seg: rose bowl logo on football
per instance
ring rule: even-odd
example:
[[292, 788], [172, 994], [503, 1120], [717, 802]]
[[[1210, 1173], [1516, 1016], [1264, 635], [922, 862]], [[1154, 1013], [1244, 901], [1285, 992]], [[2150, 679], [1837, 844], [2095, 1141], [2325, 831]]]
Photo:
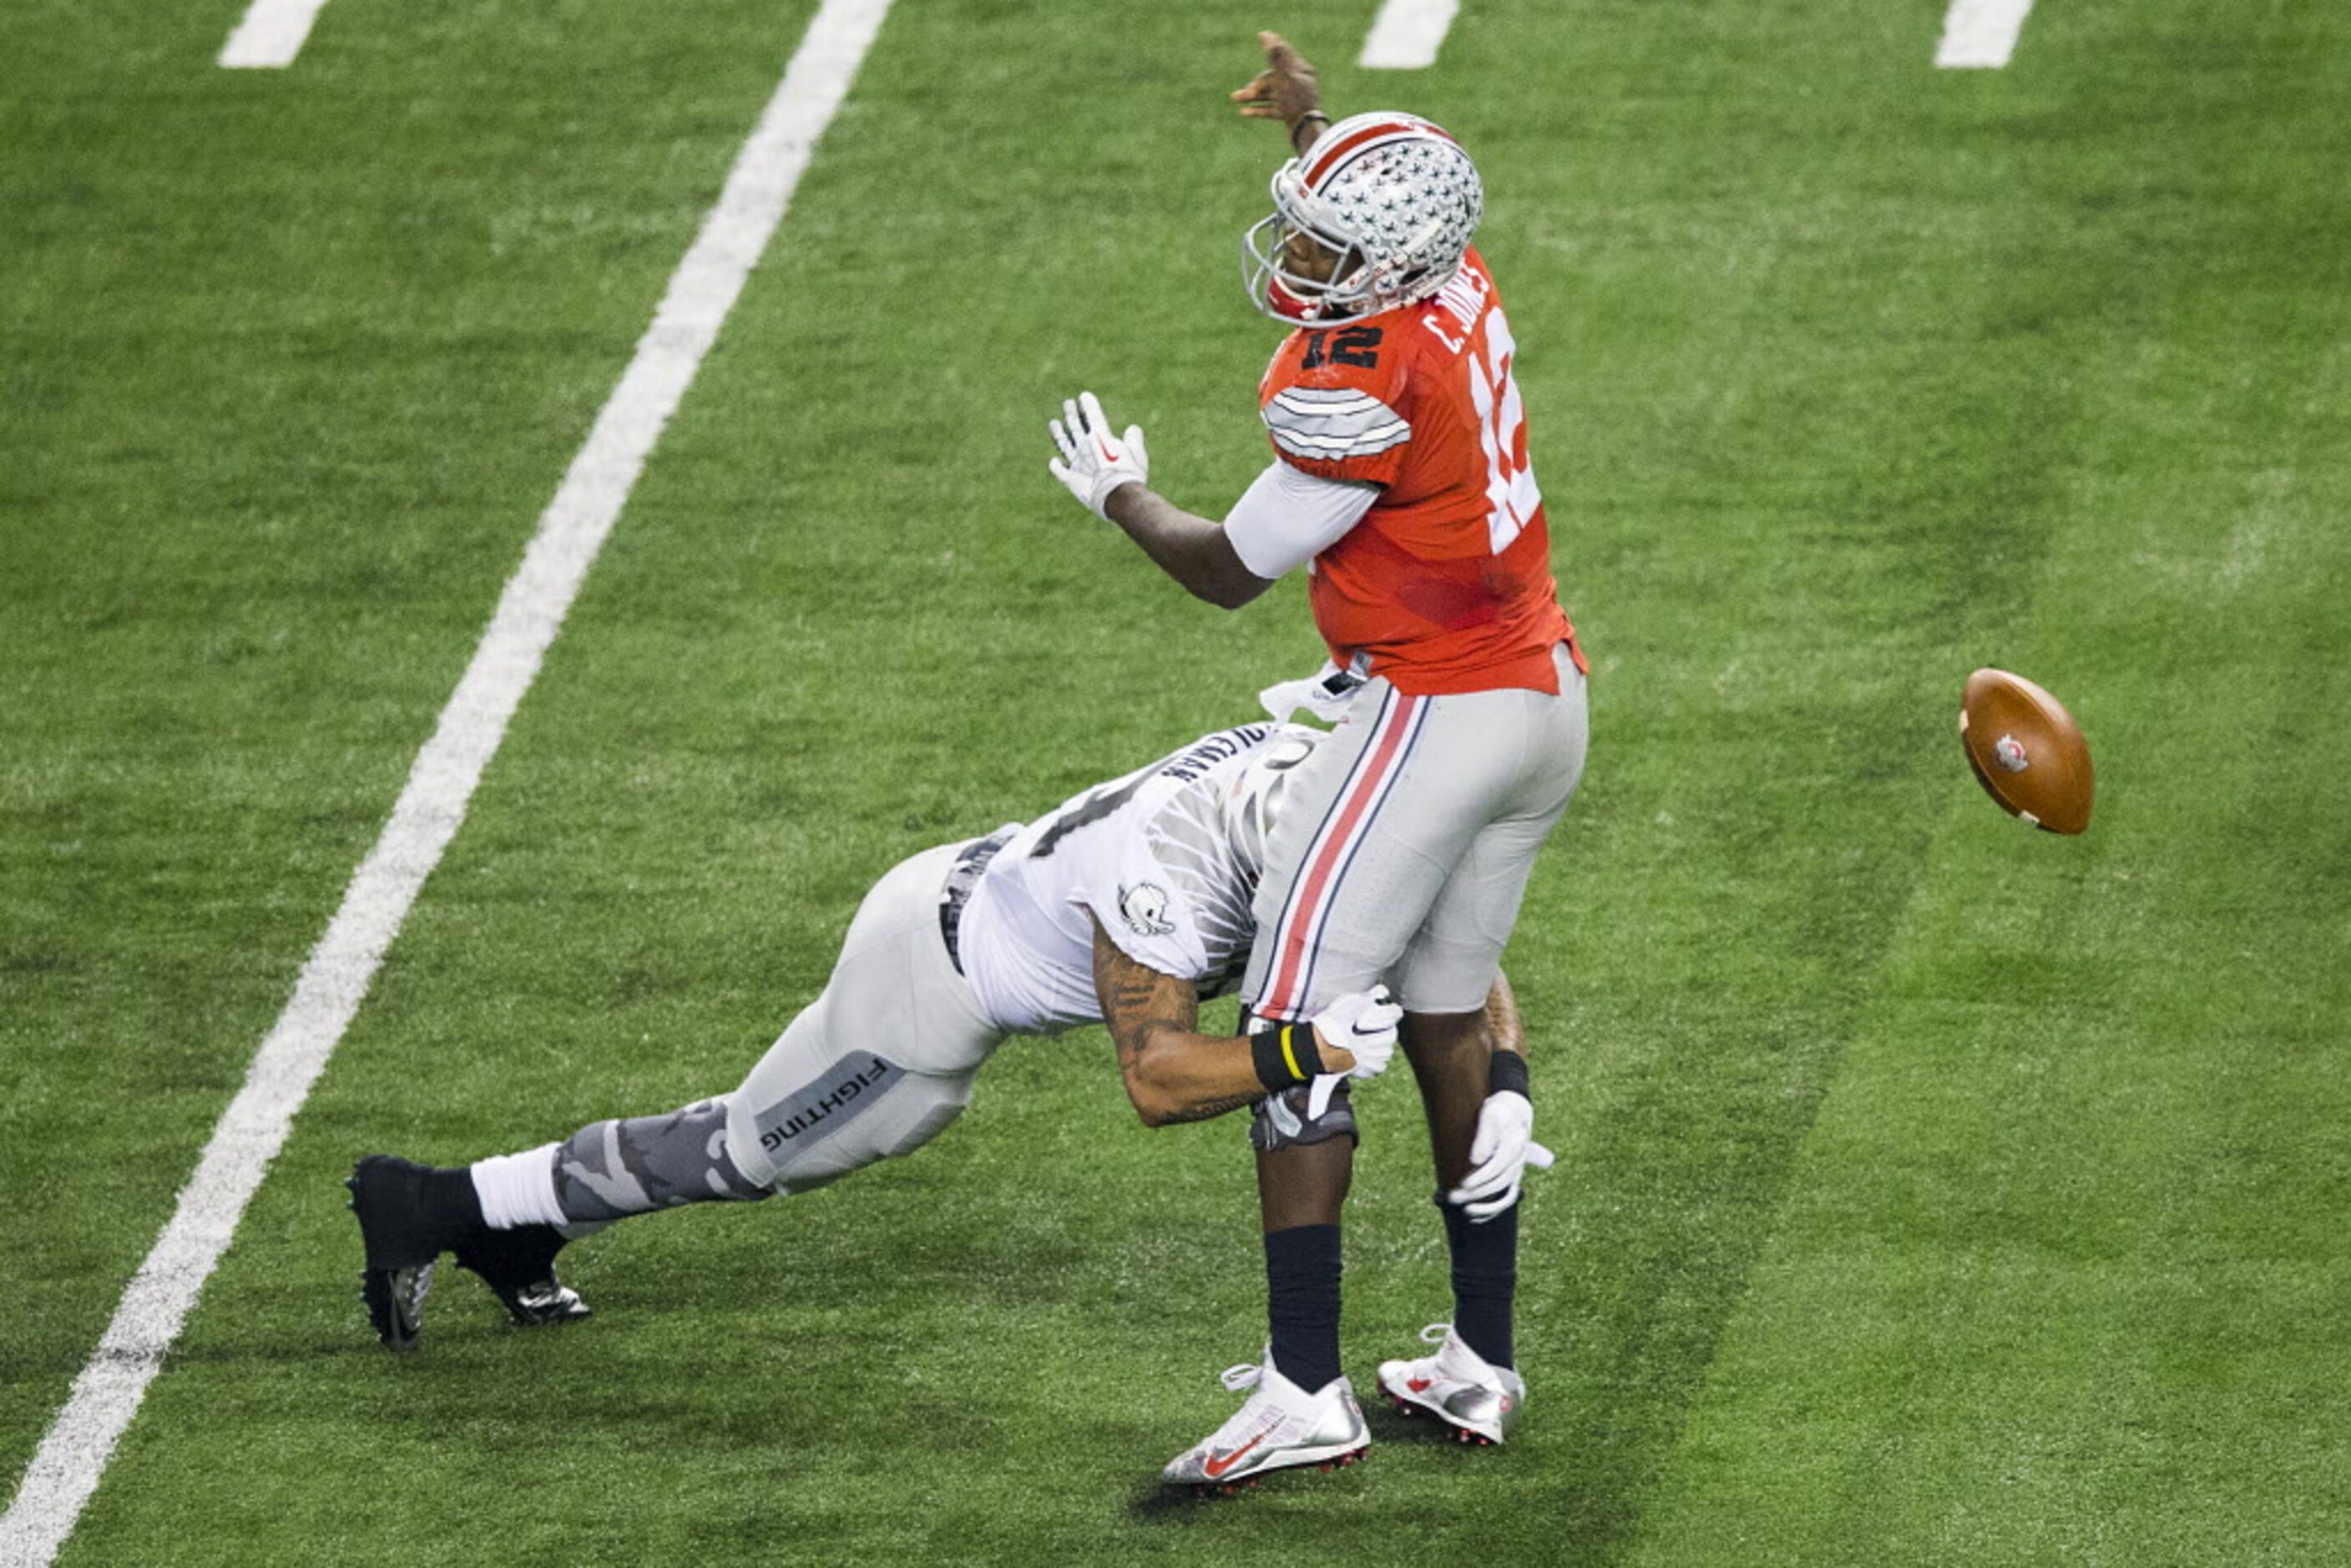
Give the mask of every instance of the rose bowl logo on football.
[[1996, 743], [1994, 749], [1995, 758], [1999, 766], [2008, 772], [2022, 772], [2029, 767], [2029, 757], [2023, 745], [2011, 735], [2002, 735]]

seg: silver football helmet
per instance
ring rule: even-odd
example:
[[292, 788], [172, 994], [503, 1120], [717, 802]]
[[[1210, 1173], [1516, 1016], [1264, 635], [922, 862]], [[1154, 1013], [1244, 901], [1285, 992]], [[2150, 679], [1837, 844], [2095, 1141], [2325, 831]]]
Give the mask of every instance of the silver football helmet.
[[1309, 758], [1323, 733], [1304, 726], [1283, 726], [1280, 735], [1253, 756], [1227, 783], [1223, 800], [1227, 835], [1254, 876], [1261, 873], [1270, 832], [1299, 765]]
[[[1271, 179], [1274, 211], [1242, 235], [1243, 284], [1253, 304], [1265, 314], [1293, 324], [1315, 324], [1358, 318], [1425, 298], [1439, 290], [1457, 272], [1482, 215], [1482, 186], [1474, 164], [1451, 136], [1429, 121], [1392, 110], [1351, 117], [1330, 127], [1306, 153], [1285, 163]], [[1335, 259], [1326, 278], [1300, 269], [1307, 256], [1291, 250], [1301, 236]]]

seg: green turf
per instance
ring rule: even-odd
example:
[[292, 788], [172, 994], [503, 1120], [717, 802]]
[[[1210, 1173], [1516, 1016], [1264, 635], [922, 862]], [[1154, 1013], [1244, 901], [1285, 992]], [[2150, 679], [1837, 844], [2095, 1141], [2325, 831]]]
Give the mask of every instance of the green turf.
[[[0, 1458], [16, 1469], [97, 1336], [396, 791], [567, 459], [618, 372], [775, 74], [755, 48], [779, 21], [679, 12], [680, 40], [649, 51], [574, 5], [530, 18], [406, 10], [372, 40], [348, 35], [358, 8], [330, 10], [301, 69], [282, 75], [215, 69], [224, 20], [129, 7], [52, 7], [39, 17], [6, 92], [1, 272], [0, 589], [7, 699], [0, 707], [0, 1182], [41, 1199], [0, 1210], [10, 1301], [0, 1333]], [[610, 78], [607, 102], [659, 106], [659, 141], [583, 110], [577, 81]], [[553, 72], [561, 92], [514, 93]]]
[[[902, 1], [436, 872], [63, 1559], [69, 1563], [1048, 1562], [2315, 1563], [2351, 1554], [2344, 1322], [2351, 863], [2339, 629], [2349, 604], [2345, 21], [2321, 3], [2043, 9], [2006, 72], [1932, 71], [1939, 5], [1468, 2], [1436, 71], [1376, 80], [1348, 64], [1373, 10]], [[1231, 1408], [1213, 1375], [1262, 1335], [1253, 1198], [1238, 1126], [1135, 1126], [1098, 1032], [1008, 1046], [936, 1145], [816, 1196], [626, 1225], [568, 1255], [600, 1318], [560, 1334], [512, 1333], [467, 1277], [444, 1281], [421, 1355], [395, 1363], [365, 1333], [336, 1176], [367, 1147], [457, 1161], [728, 1088], [822, 977], [857, 896], [897, 856], [1039, 809], [1217, 723], [1316, 657], [1298, 583], [1231, 617], [1190, 602], [1045, 477], [1043, 417], [1081, 383], [1148, 428], [1163, 487], [1214, 509], [1263, 461], [1249, 392], [1272, 340], [1231, 279], [1275, 139], [1221, 116], [1259, 25], [1292, 26], [1343, 110], [1396, 98], [1454, 126], [1480, 158], [1566, 599], [1596, 658], [1593, 768], [1538, 875], [1509, 963], [1530, 1011], [1541, 1133], [1562, 1156], [1528, 1206], [1520, 1348], [1533, 1396], [1510, 1448], [1466, 1455], [1376, 1416], [1372, 1463], [1214, 1506], [1168, 1506], [1152, 1477]], [[282, 1000], [811, 7], [333, 5], [291, 72], [216, 71], [227, 16], [39, 7], [0, 108], [1, 288], [0, 1182], [32, 1199], [0, 1206], [0, 1461], [22, 1467]], [[1374, 1086], [1349, 1237], [1348, 1365], [1360, 1383], [1446, 1304], [1415, 1104], [1405, 1082]], [[2071, 700], [2101, 764], [2100, 819], [2080, 841], [2031, 834], [1977, 794], [1950, 734], [1959, 683], [1980, 663], [2023, 669]]]

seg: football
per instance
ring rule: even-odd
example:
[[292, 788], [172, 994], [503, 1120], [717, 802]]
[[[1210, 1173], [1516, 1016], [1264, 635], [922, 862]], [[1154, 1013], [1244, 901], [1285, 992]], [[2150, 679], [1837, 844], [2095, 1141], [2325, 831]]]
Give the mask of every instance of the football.
[[2095, 781], [2088, 745], [2078, 725], [2057, 699], [2034, 682], [2004, 671], [1988, 668], [1976, 670], [1967, 682], [1959, 722], [1963, 747], [1977, 779], [2001, 808], [2044, 831], [2076, 835], [2086, 829], [2092, 813]]

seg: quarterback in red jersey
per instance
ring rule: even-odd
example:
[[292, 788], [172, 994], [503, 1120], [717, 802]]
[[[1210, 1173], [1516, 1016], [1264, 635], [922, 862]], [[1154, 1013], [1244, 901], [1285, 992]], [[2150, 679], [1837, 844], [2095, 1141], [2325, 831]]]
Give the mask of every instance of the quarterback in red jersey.
[[[1555, 692], [1552, 649], [1574, 641], [1550, 570], [1548, 525], [1528, 454], [1522, 400], [1511, 372], [1517, 348], [1489, 271], [1471, 247], [1449, 280], [1428, 298], [1351, 326], [1300, 327], [1284, 340], [1259, 384], [1260, 413], [1281, 465], [1322, 480], [1376, 488], [1361, 519], [1315, 557], [1310, 593], [1315, 622], [1343, 668], [1361, 656], [1367, 670], [1417, 695], [1516, 685]], [[1444, 133], [1401, 116], [1369, 116], [1368, 134]]]
[[[1511, 1344], [1520, 1176], [1549, 1158], [1533, 1141], [1524, 1054], [1496, 1044], [1518, 1037], [1498, 967], [1536, 856], [1580, 779], [1586, 745], [1584, 662], [1558, 597], [1516, 370], [1517, 343], [1490, 273], [1470, 243], [1483, 212], [1479, 171], [1449, 133], [1411, 114], [1376, 111], [1333, 123], [1322, 112], [1311, 68], [1276, 35], [1263, 35], [1267, 69], [1238, 94], [1245, 115], [1283, 120], [1296, 153], [1272, 178], [1273, 212], [1243, 237], [1244, 282], [1255, 306], [1291, 327], [1260, 382], [1259, 402], [1273, 459], [1220, 523], [1179, 508], [1151, 489], [1141, 429], [1115, 434], [1092, 392], [1068, 402], [1052, 424], [1054, 476], [1196, 596], [1235, 609], [1301, 564], [1331, 667], [1289, 694], [1339, 723], [1298, 779], [1296, 802], [1269, 843], [1244, 998], [1257, 1025], [1294, 1023], [1332, 995], [1385, 982], [1406, 1010], [1401, 1038], [1427, 1112], [1456, 1303], [1434, 1354], [1383, 1364], [1382, 1391], [1473, 1439], [1501, 1442], [1526, 1396]], [[1255, 1388], [1233, 1419], [1166, 1468], [1172, 1482], [1215, 1485], [1315, 1461], [1354, 1404], [1339, 1356], [1340, 1214], [1350, 1179], [1356, 1127], [1343, 1088], [1263, 1099], [1253, 1120], [1270, 1297], [1268, 1357], [1228, 1386]]]

